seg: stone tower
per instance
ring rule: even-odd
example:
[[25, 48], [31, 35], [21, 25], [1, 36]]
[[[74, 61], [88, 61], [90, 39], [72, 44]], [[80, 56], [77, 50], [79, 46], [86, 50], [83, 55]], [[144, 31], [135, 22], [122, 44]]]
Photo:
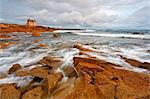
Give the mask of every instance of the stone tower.
[[36, 20], [34, 20], [28, 19], [26, 25], [30, 27], [34, 27], [37, 26]]

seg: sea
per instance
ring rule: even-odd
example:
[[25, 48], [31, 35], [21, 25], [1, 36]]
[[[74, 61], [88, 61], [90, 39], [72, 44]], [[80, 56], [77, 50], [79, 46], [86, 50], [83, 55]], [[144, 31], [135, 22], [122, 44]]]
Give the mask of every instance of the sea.
[[[143, 72], [147, 71], [147, 70], [140, 68], [136, 68], [125, 62], [120, 56], [123, 56], [128, 58], [137, 60], [141, 62], [146, 62], [150, 63], [150, 31], [148, 30], [138, 30], [134, 31], [126, 30], [97, 30], [99, 29], [91, 30], [86, 29], [82, 30], [58, 30], [53, 33], [57, 33], [61, 36], [57, 38], [54, 38], [52, 33], [50, 32], [44, 33], [39, 37], [34, 37], [32, 34], [28, 33], [10, 33], [11, 38], [3, 39], [5, 38], [0, 38], [0, 42], [17, 42], [17, 44], [14, 44], [3, 49], [0, 49], [0, 73], [6, 73], [13, 64], [20, 64], [24, 67], [29, 66], [27, 67], [35, 65], [39, 60], [40, 60], [44, 57], [49, 55], [62, 57], [64, 59], [64, 63], [63, 66], [69, 66], [69, 65], [73, 66], [73, 57], [79, 54], [79, 50], [73, 47], [74, 44], [82, 44], [85, 46], [93, 48], [99, 51], [101, 53], [97, 54], [91, 53], [92, 55], [97, 57], [103, 60], [122, 66], [122, 69], [125, 69], [137, 72]], [[30, 80], [29, 78], [23, 79], [25, 78], [20, 78], [14, 77], [13, 75], [8, 77], [3, 80], [0, 80], [1, 83], [12, 82], [19, 82], [24, 83], [22, 80], [24, 79], [25, 82]], [[46, 45], [45, 47], [39, 45], [42, 44]]]

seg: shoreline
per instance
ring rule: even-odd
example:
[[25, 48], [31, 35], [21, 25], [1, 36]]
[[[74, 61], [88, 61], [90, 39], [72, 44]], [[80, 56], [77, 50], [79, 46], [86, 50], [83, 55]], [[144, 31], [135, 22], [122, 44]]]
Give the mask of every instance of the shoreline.
[[[20, 99], [76, 99], [74, 98], [83, 99], [143, 99], [147, 99], [150, 97], [149, 94], [150, 64], [149, 59], [145, 57], [149, 53], [148, 45], [143, 45], [144, 43], [138, 46], [134, 46], [133, 39], [129, 42], [125, 42], [126, 38], [116, 39], [118, 38], [109, 39], [101, 37], [101, 41], [99, 37], [84, 36], [78, 35], [59, 35], [59, 30], [69, 30], [65, 29], [51, 28], [39, 26], [30, 27], [25, 25], [9, 25], [1, 30], [8, 32], [3, 35], [0, 34], [1, 38], [0, 47], [4, 52], [0, 54], [2, 56], [1, 60], [0, 83], [0, 98], [5, 99], [9, 98]], [[7, 34], [13, 31], [26, 31], [26, 33], [16, 33], [8, 35]], [[145, 59], [136, 57], [136, 55], [140, 55], [140, 53], [144, 55]], [[41, 35], [44, 31], [52, 31], [52, 33], [48, 34], [45, 33]], [[137, 53], [133, 48], [135, 47], [137, 49]], [[115, 40], [117, 40], [116, 42], [120, 42], [115, 45]], [[26, 34], [30, 30], [30, 35]], [[115, 46], [119, 43], [118, 47]], [[143, 46], [141, 49], [141, 45]]]
[[41, 32], [39, 33], [44, 32], [52, 32], [58, 30], [84, 30], [82, 29], [70, 29], [56, 28], [47, 27], [41, 26], [30, 26], [24, 25], [14, 24], [10, 24], [0, 23], [0, 34], [5, 33], [20, 32], [32, 32], [30, 33], [37, 32]]
[[[1, 79], [0, 90], [2, 93], [0, 96], [3, 97], [2, 99], [15, 97], [15, 99], [31, 99], [35, 98], [42, 99], [49, 98], [60, 99], [58, 98], [65, 99], [72, 99], [76, 98], [83, 99], [99, 99], [112, 98], [125, 99], [129, 98], [133, 99], [137, 98], [140, 99], [149, 97], [149, 73], [130, 71], [131, 70], [120, 69], [121, 66], [99, 59], [99, 57], [91, 55], [90, 53], [99, 53], [96, 49], [80, 44], [74, 44], [72, 48], [76, 48], [80, 51], [73, 57], [73, 61], [72, 65], [66, 65], [67, 60], [64, 60], [62, 57], [49, 55], [43, 58], [43, 59], [28, 67], [23, 67], [19, 64], [14, 64], [7, 72], [7, 74], [1, 74]], [[137, 68], [140, 66], [140, 68], [144, 68], [145, 64], [150, 65], [150, 63], [141, 63], [137, 61], [123, 57], [121, 58], [133, 66]]]

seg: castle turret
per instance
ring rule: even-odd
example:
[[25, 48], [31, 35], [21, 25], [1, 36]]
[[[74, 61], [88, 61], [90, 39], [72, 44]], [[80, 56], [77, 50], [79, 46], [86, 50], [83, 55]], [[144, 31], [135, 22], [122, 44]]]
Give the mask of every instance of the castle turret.
[[36, 20], [34, 20], [28, 19], [26, 25], [30, 27], [34, 27], [37, 26]]

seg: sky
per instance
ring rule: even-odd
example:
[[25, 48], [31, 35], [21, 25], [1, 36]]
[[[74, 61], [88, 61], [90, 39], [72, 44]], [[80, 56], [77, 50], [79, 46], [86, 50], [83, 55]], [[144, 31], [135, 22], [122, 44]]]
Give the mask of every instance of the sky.
[[129, 28], [134, 29], [138, 28], [145, 29], [150, 29], [150, 0], [0, 0], [0, 23], [14, 23], [25, 24], [27, 19], [36, 19], [39, 25], [56, 26], [67, 27], [72, 27], [76, 28], [83, 27], [87, 27], [108, 28]]

